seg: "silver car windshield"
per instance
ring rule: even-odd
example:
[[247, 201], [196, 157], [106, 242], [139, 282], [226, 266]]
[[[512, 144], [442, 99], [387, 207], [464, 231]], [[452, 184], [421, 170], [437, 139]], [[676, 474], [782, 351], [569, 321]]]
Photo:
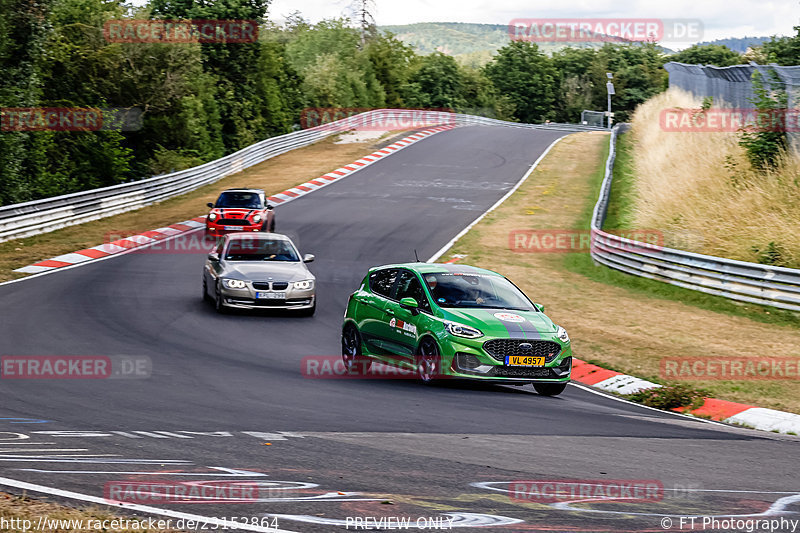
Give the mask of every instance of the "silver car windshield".
[[440, 307], [459, 308], [479, 308], [506, 309], [524, 311], [532, 311], [536, 310], [526, 296], [515, 286], [505, 278], [498, 276], [490, 276], [466, 273], [428, 273], [423, 276], [433, 299]]
[[225, 261], [250, 261], [255, 262], [272, 261], [297, 262], [300, 260], [294, 247], [290, 241], [276, 239], [272, 240], [264, 239], [239, 239], [231, 241], [228, 245], [224, 255]]

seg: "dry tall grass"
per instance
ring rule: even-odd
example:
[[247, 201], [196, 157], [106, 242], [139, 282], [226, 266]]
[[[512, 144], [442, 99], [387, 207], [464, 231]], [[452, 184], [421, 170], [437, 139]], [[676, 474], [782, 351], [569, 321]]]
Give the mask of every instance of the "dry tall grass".
[[800, 154], [784, 156], [775, 171], [765, 174], [754, 171], [738, 142], [740, 134], [732, 132], [698, 133], [670, 132], [661, 130], [659, 119], [660, 111], [667, 108], [699, 108], [701, 103], [686, 92], [671, 89], [647, 101], [637, 109], [632, 120], [632, 132], [634, 143], [635, 202], [633, 217], [637, 227], [659, 229], [664, 232], [667, 246], [713, 255], [753, 262], [763, 262], [766, 256], [780, 266], [800, 267]]

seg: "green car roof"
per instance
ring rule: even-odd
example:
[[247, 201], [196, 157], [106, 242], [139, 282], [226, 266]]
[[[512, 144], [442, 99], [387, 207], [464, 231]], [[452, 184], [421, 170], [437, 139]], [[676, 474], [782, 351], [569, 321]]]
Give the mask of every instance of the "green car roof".
[[370, 268], [369, 273], [379, 269], [390, 268], [405, 268], [416, 271], [421, 274], [453, 272], [477, 274], [487, 275], [491, 276], [504, 277], [499, 273], [489, 270], [466, 265], [434, 263], [414, 262], [406, 263], [391, 264]]

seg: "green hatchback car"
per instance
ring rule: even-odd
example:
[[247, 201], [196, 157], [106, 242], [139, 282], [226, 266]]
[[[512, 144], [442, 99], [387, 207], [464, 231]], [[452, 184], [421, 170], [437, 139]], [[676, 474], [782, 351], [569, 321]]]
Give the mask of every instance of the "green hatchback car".
[[543, 312], [542, 307], [532, 302], [510, 280], [495, 272], [470, 266], [449, 264], [409, 263], [377, 267], [370, 270], [358, 289], [349, 298], [342, 331], [342, 357], [348, 371], [368, 372], [373, 360], [413, 371], [426, 384], [442, 378], [476, 379], [519, 385], [531, 383], [539, 394], [551, 396], [560, 394], [570, 380], [572, 361], [570, 339], [564, 328], [554, 324]]

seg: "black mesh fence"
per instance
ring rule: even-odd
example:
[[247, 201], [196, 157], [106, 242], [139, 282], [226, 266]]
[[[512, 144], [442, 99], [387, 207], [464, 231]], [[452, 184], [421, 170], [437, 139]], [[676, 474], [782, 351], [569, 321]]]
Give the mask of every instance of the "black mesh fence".
[[[765, 86], [769, 87], [772, 83], [779, 83], [786, 92], [788, 99], [788, 109], [792, 110], [797, 109], [800, 104], [800, 66], [761, 65], [754, 63], [724, 67], [693, 65], [674, 62], [665, 63], [665, 68], [669, 74], [669, 86], [679, 88], [689, 92], [698, 98], [714, 97], [714, 107], [753, 108], [754, 95], [752, 78], [755, 72], [760, 72]], [[787, 131], [788, 141], [794, 149], [800, 151], [800, 131]]]

